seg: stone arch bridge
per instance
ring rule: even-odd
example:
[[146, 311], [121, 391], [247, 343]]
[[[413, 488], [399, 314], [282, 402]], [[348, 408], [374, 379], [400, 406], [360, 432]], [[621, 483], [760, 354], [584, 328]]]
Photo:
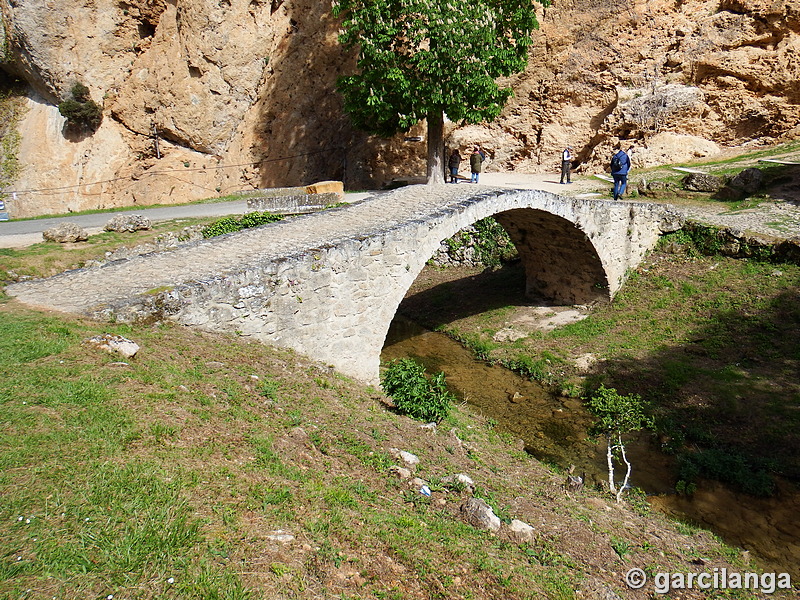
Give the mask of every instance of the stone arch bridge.
[[71, 271], [46, 279], [8, 285], [6, 292], [29, 305], [126, 322], [168, 319], [186, 325], [249, 336], [270, 344], [292, 348], [358, 379], [377, 382], [380, 355], [388, 329], [403, 296], [444, 239], [478, 220], [492, 215], [508, 231], [525, 267], [527, 293], [572, 305], [611, 298], [621, 287], [629, 269], [636, 267], [663, 232], [678, 229], [682, 218], [660, 205], [569, 198], [538, 190], [513, 190], [472, 185], [410, 186], [353, 204], [189, 244], [174, 251], [149, 254], [96, 267]]

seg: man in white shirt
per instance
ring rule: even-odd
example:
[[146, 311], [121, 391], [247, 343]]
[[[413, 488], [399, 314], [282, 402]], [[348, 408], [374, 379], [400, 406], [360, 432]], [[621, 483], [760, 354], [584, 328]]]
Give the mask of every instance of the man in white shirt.
[[567, 146], [563, 151], [562, 155], [561, 170], [561, 176], [560, 183], [563, 184], [567, 183], [567, 184], [571, 183], [570, 176], [571, 163], [573, 158], [571, 146]]

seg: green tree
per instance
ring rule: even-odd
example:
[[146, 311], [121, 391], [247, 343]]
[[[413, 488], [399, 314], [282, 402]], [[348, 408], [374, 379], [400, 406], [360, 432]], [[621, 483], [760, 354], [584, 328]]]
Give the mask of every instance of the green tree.
[[99, 126], [102, 120], [102, 108], [90, 98], [89, 89], [82, 83], [76, 82], [71, 89], [70, 96], [58, 105], [59, 113], [66, 118], [68, 126], [77, 129], [83, 129], [91, 131], [95, 131]]
[[[423, 119], [427, 120], [428, 183], [442, 183], [444, 179], [443, 117], [464, 123], [475, 123], [495, 119], [512, 93], [511, 87], [500, 87], [494, 80], [523, 70], [527, 62], [532, 31], [538, 27], [533, 0], [334, 0], [333, 15], [343, 17], [340, 41], [346, 49], [358, 48], [357, 73], [339, 78], [338, 87], [344, 97], [345, 108], [358, 128], [384, 136], [407, 130]], [[550, 0], [537, 0], [546, 5]]]
[[[587, 408], [595, 417], [595, 421], [590, 433], [597, 435], [604, 435], [607, 445], [607, 461], [609, 490], [616, 495], [617, 503], [621, 500], [623, 494], [629, 483], [632, 467], [626, 453], [623, 436], [647, 428], [653, 428], [653, 419], [646, 412], [646, 406], [641, 397], [635, 394], [621, 395], [613, 388], [607, 388], [601, 385], [586, 402]], [[622, 484], [617, 488], [614, 476], [614, 458], [616, 454], [626, 466], [626, 473]]]

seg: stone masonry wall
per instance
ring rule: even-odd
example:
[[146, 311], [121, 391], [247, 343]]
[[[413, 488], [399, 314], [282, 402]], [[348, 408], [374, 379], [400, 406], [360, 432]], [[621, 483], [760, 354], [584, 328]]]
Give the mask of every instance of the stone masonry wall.
[[[269, 344], [292, 348], [364, 381], [377, 382], [380, 352], [390, 323], [403, 296], [444, 239], [477, 220], [500, 213], [507, 215], [548, 213], [563, 224], [560, 243], [551, 252], [572, 254], [575, 265], [586, 265], [593, 283], [600, 272], [608, 286], [603, 295], [610, 298], [619, 289], [628, 269], [636, 265], [673, 219], [656, 205], [579, 200], [542, 192], [445, 185], [435, 187], [413, 186], [364, 202], [197, 242], [169, 253], [141, 256], [90, 270], [84, 269], [44, 280], [13, 284], [6, 292], [30, 304], [123, 321], [171, 320], [187, 325], [250, 336]], [[579, 269], [566, 276], [545, 260], [532, 266], [526, 277], [551, 282], [551, 296], [573, 303], [571, 288], [581, 286]], [[545, 248], [556, 238], [541, 230], [535, 242]], [[524, 245], [520, 254], [532, 251]], [[570, 237], [583, 243], [570, 244]], [[546, 248], [538, 255], [547, 258]]]

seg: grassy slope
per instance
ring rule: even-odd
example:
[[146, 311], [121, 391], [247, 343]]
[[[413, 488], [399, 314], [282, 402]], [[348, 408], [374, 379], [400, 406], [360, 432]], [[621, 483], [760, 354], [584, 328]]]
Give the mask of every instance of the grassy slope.
[[[620, 577], [632, 565], [652, 571], [697, 569], [692, 560], [709, 558], [706, 568], [745, 564], [738, 551], [725, 547], [707, 533], [688, 530], [604, 501], [590, 492], [569, 498], [561, 488], [563, 478], [550, 472], [462, 406], [434, 432], [388, 410], [377, 393], [296, 356], [256, 344], [177, 327], [131, 328], [33, 312], [6, 301], [0, 308], [4, 325], [0, 332], [0, 395], [3, 427], [0, 433], [0, 597], [9, 598], [392, 598], [573, 598], [578, 587], [606, 584], [626, 598], [646, 597], [626, 590]], [[519, 545], [502, 533], [490, 536], [463, 523], [458, 513], [467, 491], [446, 491], [438, 482], [443, 475], [467, 472], [478, 485], [475, 494], [488, 500], [502, 517], [522, 519], [536, 528], [535, 542]], [[409, 450], [422, 458], [417, 474], [430, 483], [435, 495], [430, 502], [390, 472], [391, 448]], [[136, 357], [124, 362], [84, 342], [102, 331], [126, 335], [142, 346]], [[289, 543], [269, 538], [281, 531], [295, 536]]]
[[[176, 327], [131, 328], [38, 313], [6, 301], [0, 307], [5, 325], [0, 330], [0, 462], [0, 598], [311, 598], [575, 598], [575, 590], [613, 589], [623, 598], [646, 598], [653, 588], [636, 592], [626, 589], [621, 575], [634, 565], [650, 572], [744, 568], [746, 558], [705, 532], [643, 514], [644, 506], [615, 506], [589, 490], [572, 498], [563, 492], [563, 479], [522, 452], [520, 443], [492, 430], [491, 423], [462, 406], [434, 432], [385, 408], [382, 395], [285, 351]], [[2, 250], [2, 271], [44, 276], [82, 263], [121, 243], [114, 233], [69, 248], [44, 243], [24, 251]], [[504, 532], [491, 536], [464, 524], [458, 513], [468, 491], [445, 489], [439, 479], [457, 472], [468, 473], [477, 483], [476, 495], [487, 499], [504, 519], [518, 518], [534, 526], [537, 535], [530, 544], [517, 544]], [[431, 501], [391, 473], [392, 447], [414, 452], [423, 459], [417, 473], [435, 490]], [[137, 341], [143, 349], [125, 364], [83, 342], [101, 332], [119, 333]], [[277, 532], [291, 533], [295, 540], [279, 542]], [[126, 238], [140, 241], [152, 234], [139, 233]], [[684, 597], [709, 597], [707, 593], [691, 592]], [[726, 597], [753, 597], [745, 592]]]

